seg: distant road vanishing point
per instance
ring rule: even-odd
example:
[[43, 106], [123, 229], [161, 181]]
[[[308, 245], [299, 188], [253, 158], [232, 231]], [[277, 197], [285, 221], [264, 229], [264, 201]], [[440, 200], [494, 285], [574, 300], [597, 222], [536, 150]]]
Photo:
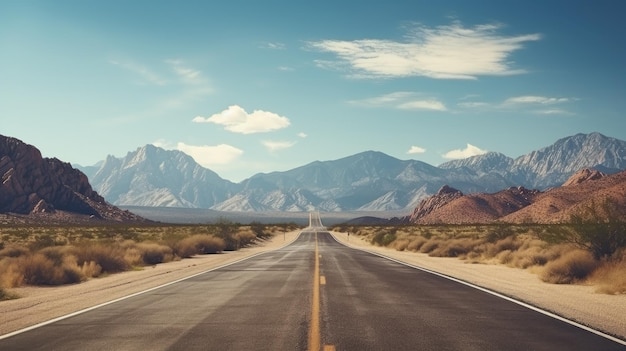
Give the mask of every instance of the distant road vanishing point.
[[311, 213], [309, 227], [292, 243], [282, 248], [193, 276], [187, 279], [42, 325], [0, 337], [0, 350], [317, 350], [551, 350], [626, 350], [626, 342], [539, 312], [526, 306], [455, 281], [366, 252], [344, 246], [324, 229], [319, 214]]

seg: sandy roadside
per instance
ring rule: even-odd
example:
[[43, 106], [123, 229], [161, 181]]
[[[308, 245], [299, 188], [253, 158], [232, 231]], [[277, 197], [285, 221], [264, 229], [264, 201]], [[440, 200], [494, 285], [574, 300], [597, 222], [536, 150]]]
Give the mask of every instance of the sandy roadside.
[[400, 251], [393, 249], [374, 246], [359, 237], [352, 235], [348, 237], [346, 233], [332, 232], [336, 239], [348, 246], [377, 253], [423, 268], [437, 272], [490, 290], [540, 308], [590, 327], [626, 340], [626, 295], [610, 295], [595, 293], [594, 287], [579, 285], [563, 285], [549, 284], [540, 280], [538, 276], [526, 270], [511, 268], [501, 265], [469, 264], [462, 260], [455, 258], [445, 258], [431, 257], [426, 254]]
[[[573, 285], [557, 285], [544, 283], [536, 275], [524, 270], [495, 265], [468, 264], [456, 258], [434, 258], [423, 254], [408, 252], [399, 252], [392, 249], [376, 247], [353, 235], [349, 237], [344, 233], [332, 232], [336, 239], [349, 246], [374, 252], [414, 265], [441, 273], [509, 296], [626, 340], [626, 296], [622, 295], [614, 296], [594, 293], [594, 287]], [[266, 251], [279, 248], [292, 242], [297, 236], [298, 232], [291, 232], [284, 235], [280, 234], [256, 246], [218, 255], [206, 255], [146, 268], [142, 270], [120, 273], [74, 285], [47, 288], [37, 287], [26, 287], [11, 290], [22, 297], [18, 299], [0, 302], [0, 335], [2, 335], [87, 308], [206, 271]]]

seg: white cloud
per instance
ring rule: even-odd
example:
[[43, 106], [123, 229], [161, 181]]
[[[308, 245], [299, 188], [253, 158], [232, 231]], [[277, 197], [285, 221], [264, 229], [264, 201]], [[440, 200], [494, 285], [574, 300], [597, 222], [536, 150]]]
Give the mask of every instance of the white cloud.
[[424, 26], [418, 26], [408, 33], [404, 42], [374, 39], [365, 39], [349, 41], [335, 40], [325, 40], [307, 43], [309, 48], [335, 54], [339, 61], [319, 60], [315, 62], [322, 68], [347, 69], [353, 77], [376, 78], [387, 78], [421, 76], [439, 79], [475, 79], [479, 76], [499, 76], [525, 73], [525, 71], [513, 67], [510, 57], [514, 51], [522, 49], [527, 42], [540, 40], [541, 35], [535, 34], [512, 36], [505, 36], [498, 33], [502, 25], [479, 25], [472, 27], [464, 27], [457, 21], [450, 25], [431, 28]]
[[208, 84], [206, 80], [202, 75], [201, 71], [194, 69], [186, 65], [182, 60], [176, 59], [172, 59], [164, 61], [169, 64], [174, 72], [184, 83], [194, 85], [204, 85]]
[[192, 157], [196, 162], [204, 167], [209, 168], [216, 166], [228, 164], [232, 162], [242, 155], [243, 151], [230, 145], [222, 144], [211, 146], [206, 145], [200, 146], [188, 145], [179, 141], [176, 147], [176, 149], [185, 153]]
[[423, 148], [418, 146], [411, 146], [411, 147], [407, 152], [407, 154], [421, 154], [426, 152], [426, 149]]
[[237, 133], [245, 134], [249, 134], [267, 132], [288, 127], [290, 123], [289, 119], [274, 113], [260, 110], [256, 110], [249, 114], [242, 107], [235, 105], [231, 105], [226, 110], [207, 118], [200, 116], [195, 117], [192, 121], [196, 123], [212, 123], [224, 126], [226, 130]]
[[457, 149], [449, 151], [443, 155], [444, 158], [449, 159], [464, 159], [472, 156], [481, 155], [488, 152], [479, 148], [475, 146], [468, 143], [465, 149]]
[[301, 132], [296, 135], [301, 138], [305, 138], [309, 135], [305, 134], [307, 133]]
[[558, 98], [538, 96], [517, 96], [519, 97], [514, 97], [506, 99], [504, 104], [536, 104], [543, 105], [563, 103], [569, 102], [572, 100], [568, 98]]
[[573, 113], [562, 109], [545, 109], [543, 110], [536, 110], [535, 113], [545, 115], [573, 115]]
[[389, 107], [406, 110], [423, 110], [448, 111], [444, 103], [435, 98], [424, 97], [420, 93], [404, 91], [400, 91], [360, 100], [351, 100], [347, 103], [367, 107]]
[[406, 102], [396, 106], [400, 109], [409, 110], [426, 110], [443, 111], [447, 111], [446, 106], [441, 102], [437, 100], [431, 99], [429, 100], [418, 100]]
[[263, 141], [262, 143], [268, 150], [272, 152], [290, 148], [296, 144], [295, 142], [281, 141]]
[[356, 105], [376, 107], [381, 106], [391, 105], [399, 102], [416, 95], [416, 93], [403, 91], [385, 94], [380, 96], [359, 100], [352, 100], [348, 101], [348, 103]]

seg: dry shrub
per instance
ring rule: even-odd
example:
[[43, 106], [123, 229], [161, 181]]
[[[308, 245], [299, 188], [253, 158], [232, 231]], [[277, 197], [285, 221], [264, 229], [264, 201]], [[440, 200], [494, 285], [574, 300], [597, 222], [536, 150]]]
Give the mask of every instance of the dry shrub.
[[398, 251], [402, 251], [406, 250], [410, 242], [408, 239], [401, 239], [394, 241], [392, 244], [393, 248]]
[[429, 253], [437, 249], [442, 242], [440, 239], [431, 239], [427, 241], [420, 247], [420, 252], [425, 253]]
[[434, 249], [430, 252], [430, 256], [437, 257], [464, 257], [483, 241], [469, 238], [460, 238], [458, 239], [450, 239], [442, 242]]
[[579, 282], [585, 279], [598, 267], [598, 263], [590, 252], [576, 249], [568, 252], [554, 261], [547, 263], [541, 275], [541, 279], [546, 282], [558, 284], [570, 284]]
[[250, 230], [246, 230], [248, 231], [242, 231], [236, 234], [235, 237], [238, 242], [238, 246], [239, 248], [248, 246], [252, 244], [257, 239], [257, 235], [253, 232]]
[[163, 245], [155, 243], [147, 242], [142, 243], [138, 243], [134, 249], [139, 251], [143, 264], [152, 265], [167, 262], [173, 261], [173, 251], [170, 247]]
[[32, 255], [26, 256], [22, 256], [16, 259], [17, 263], [22, 270], [24, 278], [23, 283], [33, 285], [57, 285], [77, 283], [84, 279], [81, 270], [76, 263], [76, 259], [73, 255], [62, 256], [59, 260], [57, 256], [49, 257], [51, 252], [45, 253], [38, 252]]
[[175, 245], [174, 251], [176, 255], [182, 258], [187, 258], [197, 254], [205, 254], [222, 252], [226, 246], [224, 240], [220, 238], [217, 238], [211, 235], [201, 234], [197, 234], [181, 240]]
[[17, 257], [25, 255], [29, 255], [30, 251], [29, 249], [21, 246], [13, 245], [9, 245], [0, 250], [0, 259], [1, 259], [5, 257]]
[[126, 259], [126, 250], [121, 245], [113, 243], [108, 245], [104, 244], [94, 244], [82, 245], [75, 248], [75, 254], [77, 258], [78, 264], [82, 266], [86, 262], [93, 262], [101, 267], [102, 273], [116, 273], [125, 271], [131, 268], [131, 264]]
[[626, 294], [626, 249], [622, 249], [615, 254], [613, 260], [605, 261], [597, 268], [589, 279], [589, 281], [597, 285], [597, 292], [614, 295], [617, 294]]
[[510, 250], [504, 250], [498, 252], [495, 257], [497, 261], [501, 263], [502, 264], [506, 264], [508, 265], [513, 259], [513, 252]]
[[6, 287], [8, 288], [20, 286], [24, 284], [24, 274], [19, 264], [20, 258], [5, 258], [0, 260], [0, 286]]
[[83, 262], [82, 266], [81, 267], [81, 271], [84, 277], [89, 278], [98, 277], [102, 273], [102, 269], [100, 265], [93, 261], [88, 261], [90, 262]]
[[18, 296], [14, 294], [9, 292], [2, 287], [0, 285], [0, 301], [2, 301], [14, 299], [18, 298]]
[[419, 251], [421, 247], [427, 240], [427, 239], [421, 236], [419, 236], [411, 240], [407, 246], [406, 250], [410, 251], [415, 252]]

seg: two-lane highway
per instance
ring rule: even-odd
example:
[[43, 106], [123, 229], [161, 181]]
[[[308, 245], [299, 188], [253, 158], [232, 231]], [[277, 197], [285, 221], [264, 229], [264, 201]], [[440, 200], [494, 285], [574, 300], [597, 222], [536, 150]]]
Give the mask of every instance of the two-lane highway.
[[328, 232], [305, 232], [289, 246], [195, 276], [185, 280], [5, 338], [0, 339], [0, 350], [482, 350], [626, 350], [625, 345], [468, 286], [358, 250], [340, 245]]

